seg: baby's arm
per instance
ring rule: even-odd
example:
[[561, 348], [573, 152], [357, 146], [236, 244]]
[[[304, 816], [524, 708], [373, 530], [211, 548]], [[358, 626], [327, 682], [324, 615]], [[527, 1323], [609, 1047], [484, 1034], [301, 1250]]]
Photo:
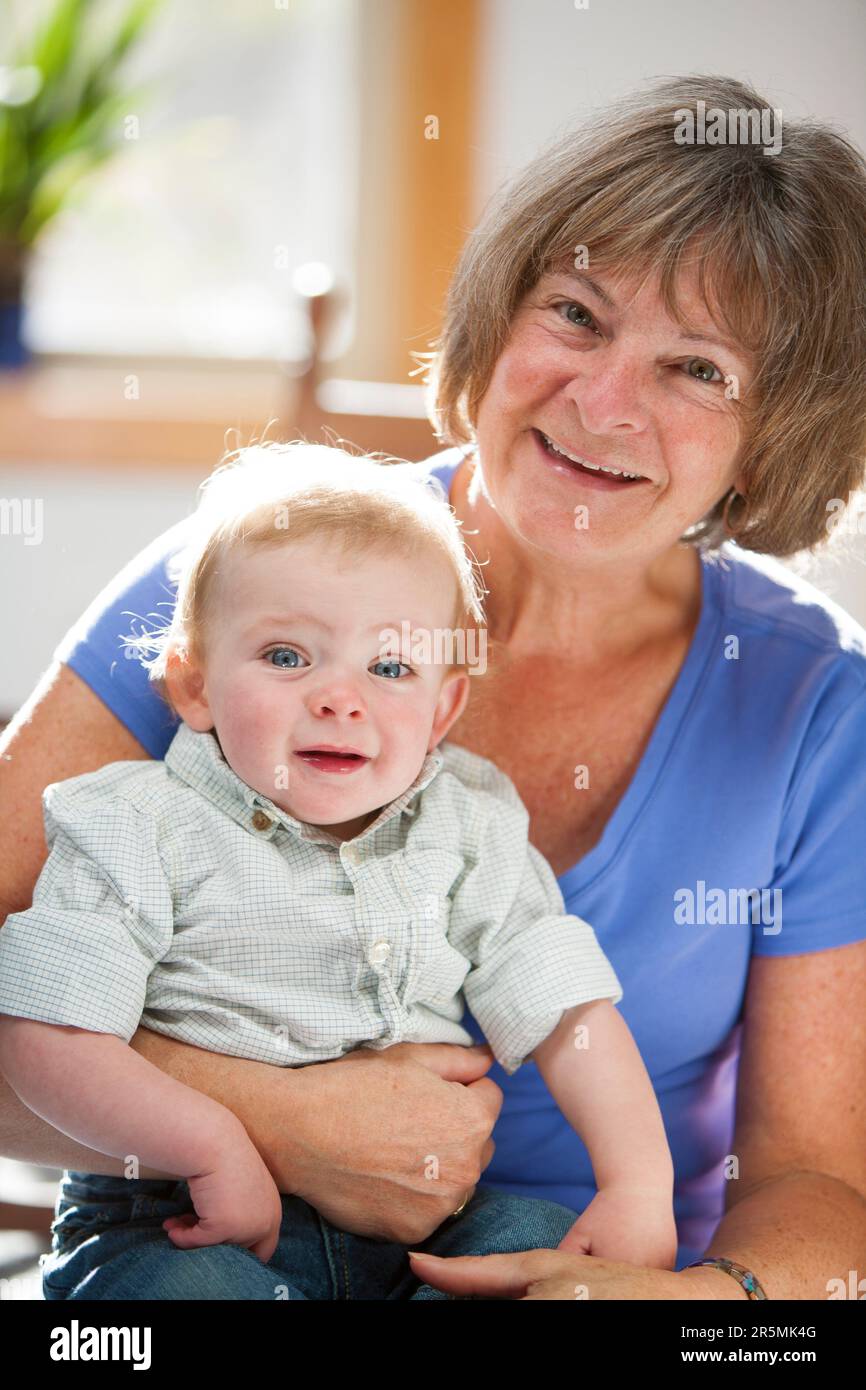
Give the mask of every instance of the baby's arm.
[[47, 787], [42, 799], [49, 855], [36, 883], [31, 908], [9, 915], [0, 935], [0, 1067], [17, 1096], [35, 1113], [71, 1137], [113, 1157], [135, 1156], [141, 1166], [187, 1177], [195, 1174], [229, 1135], [246, 1136], [239, 1120], [219, 1103], [168, 1076], [127, 1045], [142, 1016], [150, 972], [172, 947], [175, 905], [154, 817], [135, 804], [135, 779], [151, 775], [137, 764], [116, 764], [95, 775]]
[[195, 1215], [183, 1214], [164, 1223], [174, 1243], [187, 1247], [235, 1241], [267, 1261], [276, 1249], [282, 1207], [276, 1184], [238, 1118], [220, 1103], [172, 1078], [128, 1046], [145, 1008], [149, 974], [171, 949], [174, 927], [174, 900], [156, 822], [124, 796], [112, 795], [112, 782], [149, 774], [119, 763], [78, 782], [52, 784], [43, 795], [49, 856], [36, 885], [31, 908], [8, 916], [0, 934], [0, 1069], [23, 1103], [57, 1129], [116, 1158], [134, 1158], [140, 1166], [187, 1177]]
[[242, 1244], [267, 1263], [276, 1248], [281, 1218], [281, 1199], [271, 1176], [239, 1120], [227, 1108], [161, 1072], [128, 1046], [122, 1037], [0, 1013], [0, 1068], [21, 1101], [58, 1129], [98, 1150], [187, 1178], [195, 1213], [175, 1216], [163, 1223], [172, 1241], [186, 1248], [229, 1242]]
[[599, 999], [565, 1011], [557, 1027], [531, 1054], [555, 1100], [590, 1152], [597, 1186], [627, 1188], [646, 1193], [648, 1197], [660, 1192], [670, 1199], [673, 1179], [672, 1161], [655, 1093], [633, 1036], [615, 1005], [608, 999]]
[[673, 1164], [655, 1092], [631, 1032], [612, 1001], [601, 998], [565, 1011], [555, 1029], [531, 1054], [560, 1109], [586, 1145], [592, 1162], [598, 1193], [559, 1247], [661, 1268], [673, 1268], [678, 1242], [672, 1208]]
[[[628, 1027], [615, 1006], [623, 996], [622, 987], [591, 926], [567, 910], [551, 865], [528, 839], [528, 813], [511, 781], [490, 763], [483, 767], [486, 790], [496, 807], [478, 832], [467, 818], [471, 841], [463, 847], [470, 866], [452, 891], [447, 938], [473, 965], [463, 981], [464, 998], [504, 1070], [511, 1074], [533, 1057], [565, 1116], [588, 1146], [599, 1190], [561, 1247], [671, 1269], [676, 1253], [676, 1230], [673, 1215], [673, 1165], [652, 1084]], [[574, 1027], [577, 1020], [586, 1022], [590, 1046], [576, 1049]]]
[[212, 1171], [227, 1153], [250, 1142], [241, 1123], [226, 1107], [160, 1071], [117, 1036], [0, 1013], [0, 1070], [24, 1104], [59, 1130], [103, 1153], [188, 1179]]

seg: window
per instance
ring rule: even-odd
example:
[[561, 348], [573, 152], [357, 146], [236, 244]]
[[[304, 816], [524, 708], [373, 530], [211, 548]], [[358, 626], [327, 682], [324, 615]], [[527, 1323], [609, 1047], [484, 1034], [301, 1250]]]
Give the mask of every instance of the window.
[[[206, 358], [296, 360], [306, 351], [306, 321], [292, 290], [292, 271], [304, 261], [327, 261], [344, 282], [351, 281], [357, 201], [357, 0], [167, 0], [123, 70], [127, 87], [148, 86], [147, 99], [133, 102], [118, 134], [118, 154], [81, 185], [75, 202], [46, 229], [30, 273], [24, 334], [36, 352], [161, 355]], [[109, 20], [124, 8], [113, 0], [105, 9]], [[351, 338], [351, 320], [342, 329]]]

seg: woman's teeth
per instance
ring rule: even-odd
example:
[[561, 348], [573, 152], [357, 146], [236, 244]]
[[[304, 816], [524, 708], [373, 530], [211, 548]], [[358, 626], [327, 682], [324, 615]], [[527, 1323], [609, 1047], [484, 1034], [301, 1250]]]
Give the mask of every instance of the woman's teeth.
[[624, 472], [618, 469], [591, 464], [568, 453], [539, 431], [540, 435], [546, 446], [550, 451], [588, 471], [605, 473], [628, 481], [641, 480], [643, 475]]

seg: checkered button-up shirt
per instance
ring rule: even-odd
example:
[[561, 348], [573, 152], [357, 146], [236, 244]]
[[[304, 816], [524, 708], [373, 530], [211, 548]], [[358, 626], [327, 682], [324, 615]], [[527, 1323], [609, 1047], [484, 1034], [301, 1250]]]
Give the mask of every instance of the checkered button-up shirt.
[[598, 998], [622, 999], [619, 981], [588, 923], [566, 912], [554, 871], [528, 840], [528, 814], [510, 779], [488, 760], [447, 742], [426, 757], [414, 784], [382, 809], [362, 834], [342, 843], [327, 831], [297, 820], [233, 773], [215, 737], [181, 724], [163, 762], [119, 762], [45, 788], [42, 803], [49, 851], [29, 909], [9, 915], [0, 933], [0, 1012], [115, 1034], [128, 1041], [140, 1025], [206, 1049], [276, 1064], [297, 1065], [333, 1059], [362, 1044], [380, 1050], [401, 1041], [474, 1042], [460, 1022], [466, 1001], [503, 1067], [512, 1074], [556, 1025], [564, 1009]]

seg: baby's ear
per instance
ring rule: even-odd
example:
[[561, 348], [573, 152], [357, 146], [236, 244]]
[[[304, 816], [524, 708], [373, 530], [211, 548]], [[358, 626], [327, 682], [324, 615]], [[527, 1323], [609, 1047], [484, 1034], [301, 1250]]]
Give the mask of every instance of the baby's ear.
[[200, 668], [181, 651], [174, 648], [166, 657], [165, 676], [166, 692], [177, 714], [195, 731], [204, 732], [212, 730], [214, 725], [205, 693], [204, 676]]
[[433, 750], [444, 737], [463, 712], [469, 697], [470, 689], [470, 680], [465, 670], [459, 669], [450, 672], [445, 676], [436, 709], [428, 747], [428, 752]]

